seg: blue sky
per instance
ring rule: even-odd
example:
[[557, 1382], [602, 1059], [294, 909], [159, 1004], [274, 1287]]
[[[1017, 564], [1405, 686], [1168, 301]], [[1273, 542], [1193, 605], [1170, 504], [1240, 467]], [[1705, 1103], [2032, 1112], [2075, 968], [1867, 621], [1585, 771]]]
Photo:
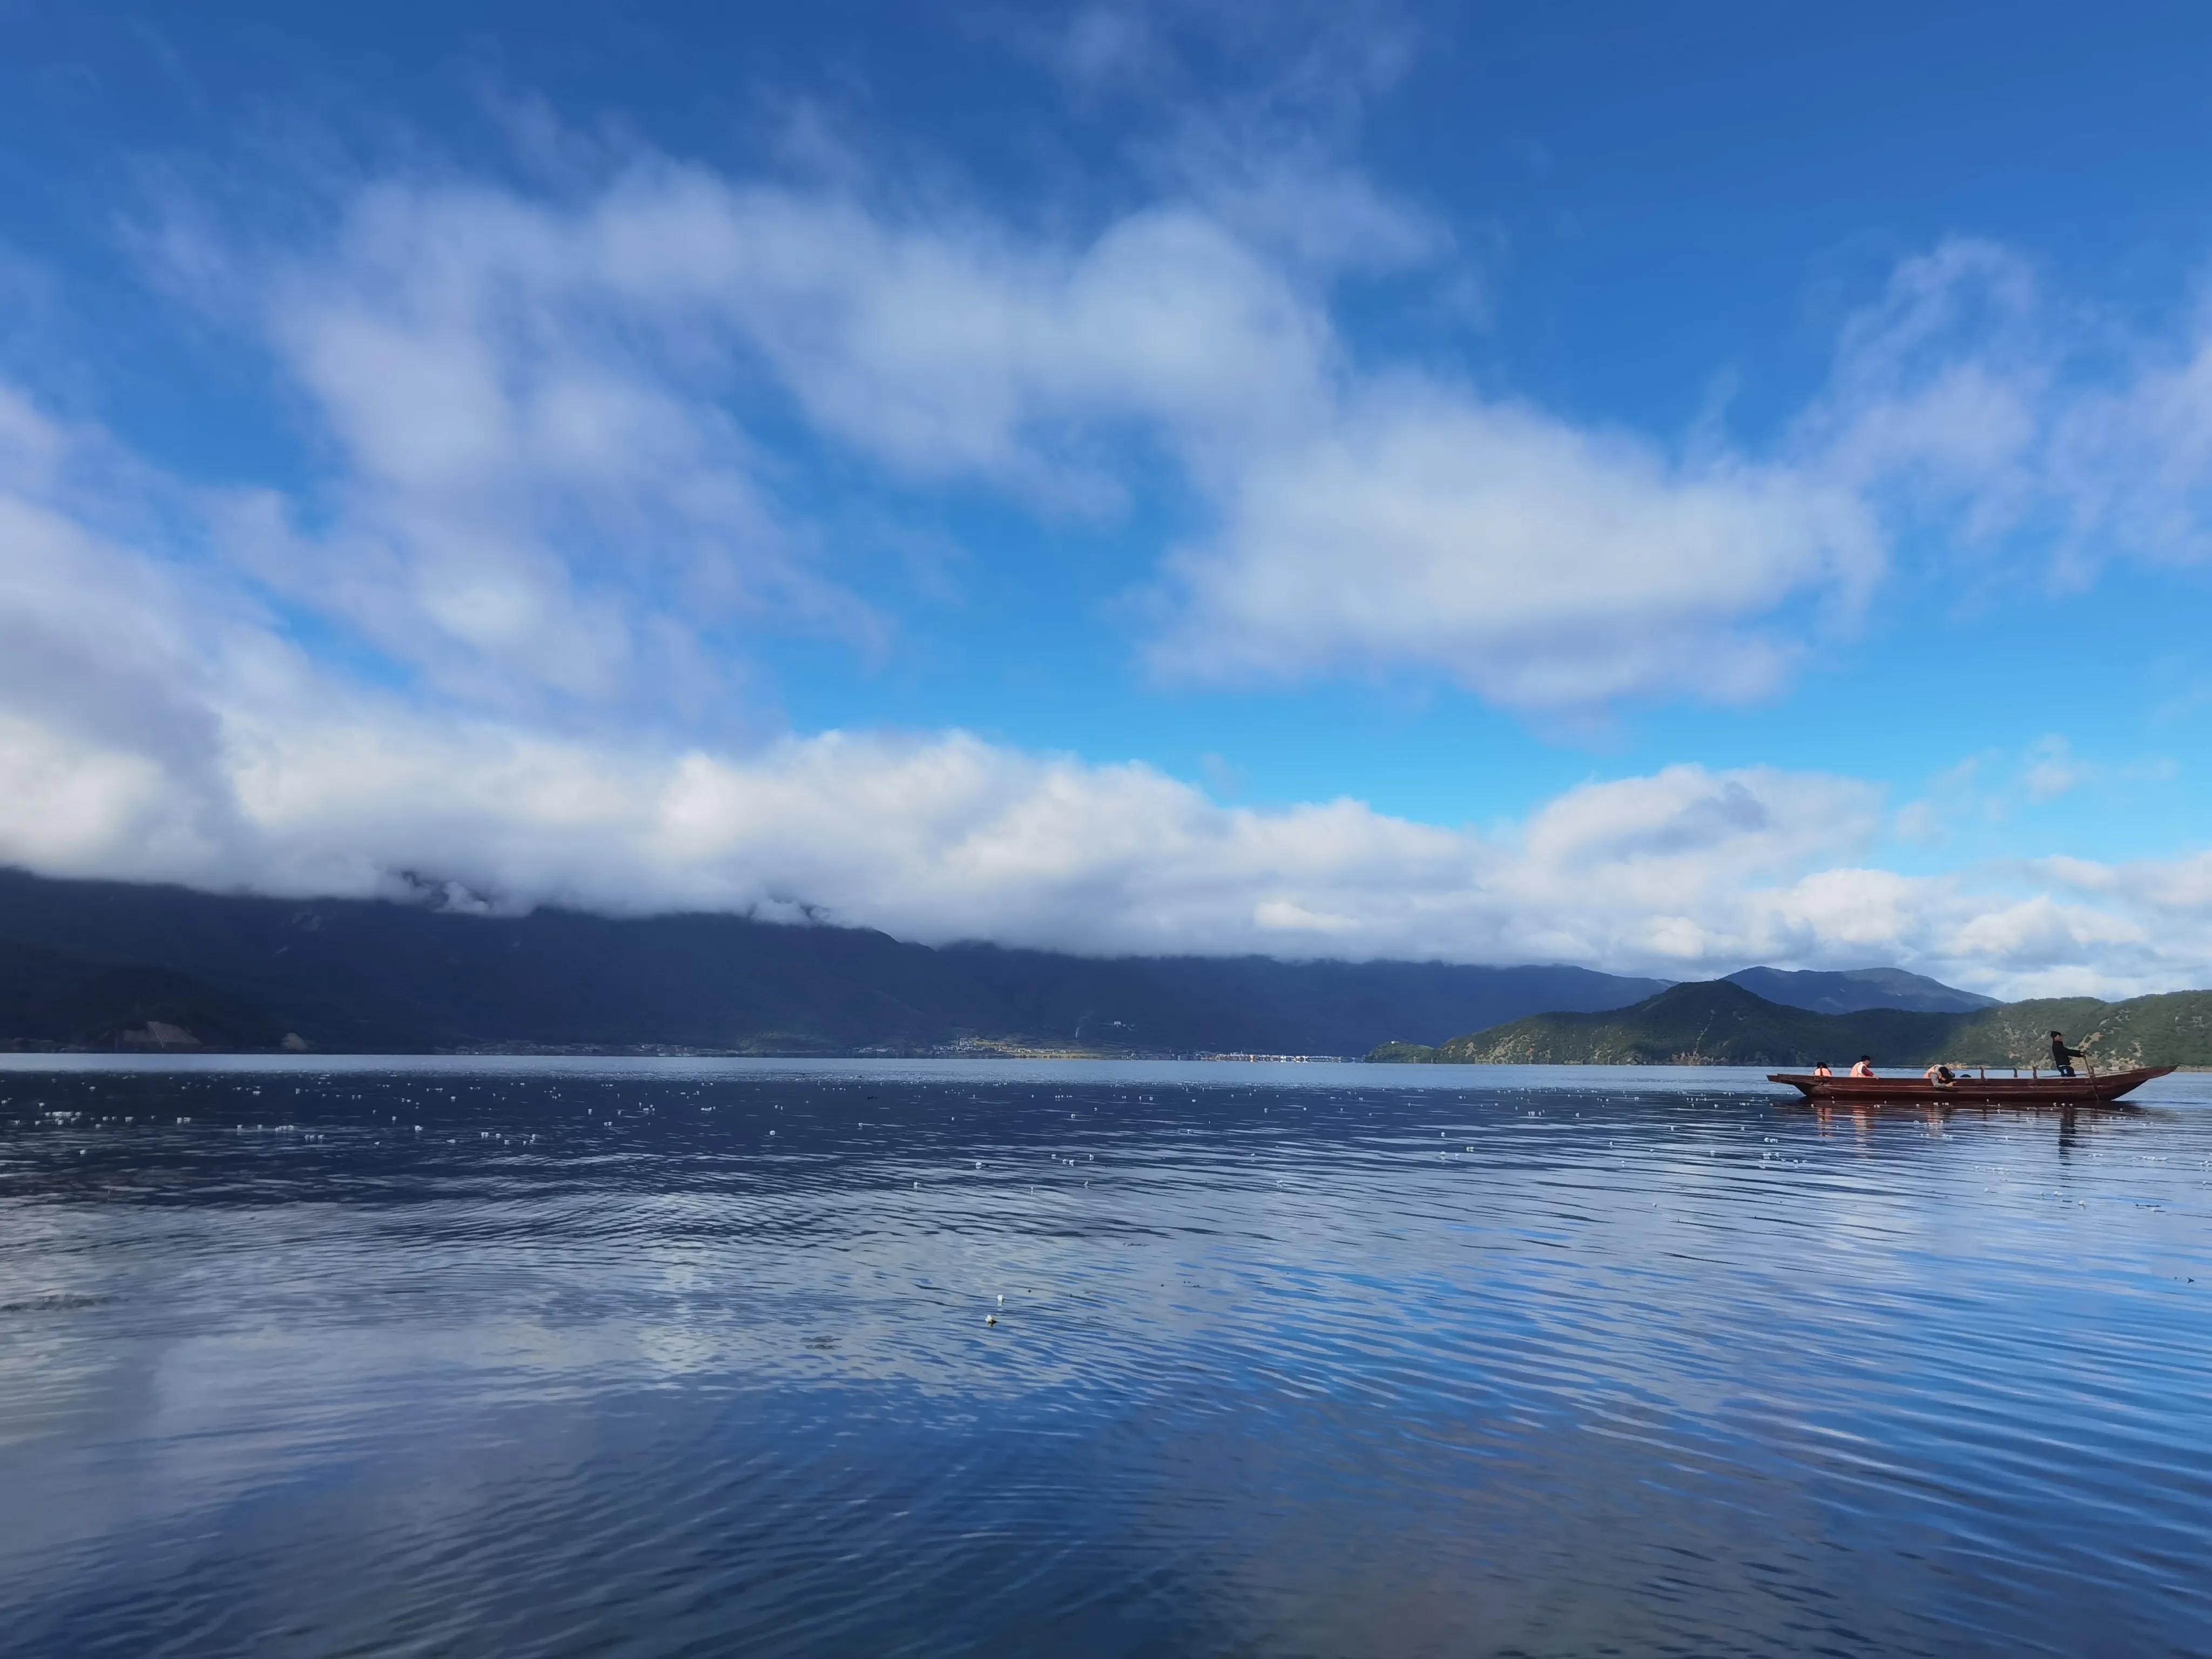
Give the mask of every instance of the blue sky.
[[924, 939], [987, 936], [1077, 948], [1553, 959], [1668, 974], [1894, 960], [1996, 991], [2162, 989], [2212, 975], [2212, 860], [2203, 830], [2212, 675], [2197, 641], [2212, 576], [2212, 317], [2199, 77], [2209, 26], [2185, 7], [2011, 8], [1555, 6], [1529, 15], [1176, 3], [1017, 6], [198, 8], [171, 14], [17, 3], [0, 8], [0, 545], [18, 574], [0, 629], [0, 857], [38, 868], [308, 891], [450, 884], [455, 902], [807, 910]]

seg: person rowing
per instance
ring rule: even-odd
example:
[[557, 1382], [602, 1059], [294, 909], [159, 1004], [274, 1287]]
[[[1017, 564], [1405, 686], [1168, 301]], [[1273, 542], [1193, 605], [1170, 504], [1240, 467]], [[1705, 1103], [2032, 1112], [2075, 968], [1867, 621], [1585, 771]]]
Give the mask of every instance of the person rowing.
[[2066, 1044], [2062, 1032], [2055, 1030], [2050, 1033], [2052, 1063], [2057, 1075], [2069, 1077], [2076, 1075], [2071, 1062], [2074, 1059], [2085, 1057], [2085, 1051], [2081, 1048], [2070, 1048]]
[[1871, 1079], [1875, 1075], [1870, 1055], [1863, 1054], [1857, 1062], [1853, 1065], [1849, 1074], [1851, 1078]]

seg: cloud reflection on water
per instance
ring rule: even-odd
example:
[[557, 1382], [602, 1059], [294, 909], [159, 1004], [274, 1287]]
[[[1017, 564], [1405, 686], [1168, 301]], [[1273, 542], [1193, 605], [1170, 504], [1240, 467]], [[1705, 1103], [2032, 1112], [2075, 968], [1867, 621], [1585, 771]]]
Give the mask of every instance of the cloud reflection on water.
[[760, 1063], [248, 1063], [0, 1070], [0, 1192], [8, 1202], [0, 1432], [9, 1464], [0, 1601], [50, 1650], [213, 1650], [243, 1632], [294, 1631], [309, 1652], [416, 1639], [560, 1653], [615, 1630], [640, 1653], [707, 1645], [1102, 1652], [1258, 1645], [1276, 1651], [1584, 1650], [1596, 1645], [1923, 1648], [1936, 1620], [1954, 1651], [2172, 1636], [2212, 1612], [2187, 1563], [2212, 1511], [2189, 1444], [2212, 1399], [2212, 1312], [2189, 1274], [2205, 1243], [2212, 1092], [2177, 1077], [2147, 1111], [2058, 1121], [2031, 1113], [1821, 1119], [1741, 1073]]

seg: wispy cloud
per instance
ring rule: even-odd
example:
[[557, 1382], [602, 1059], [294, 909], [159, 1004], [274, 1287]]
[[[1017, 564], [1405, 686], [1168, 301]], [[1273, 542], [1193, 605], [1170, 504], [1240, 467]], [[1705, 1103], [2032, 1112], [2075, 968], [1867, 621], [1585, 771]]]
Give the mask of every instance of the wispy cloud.
[[1431, 222], [1323, 156], [1291, 154], [1244, 175], [1203, 161], [1188, 190], [1066, 241], [1022, 234], [976, 212], [927, 213], [838, 188], [741, 182], [646, 155], [588, 189], [539, 196], [475, 182], [387, 180], [362, 188], [334, 235], [313, 246], [256, 253], [210, 246], [205, 232], [161, 241], [178, 266], [238, 302], [315, 413], [336, 465], [313, 504], [269, 500], [234, 533], [273, 589], [363, 630], [382, 649], [477, 698], [503, 686], [611, 702], [644, 681], [711, 698], [693, 641], [717, 619], [878, 637], [884, 622], [825, 565], [808, 526], [776, 488], [784, 456], [754, 434], [785, 399], [821, 442], [866, 459], [890, 489], [981, 482], [1048, 514], [1114, 514], [1144, 489], [1124, 436], [1166, 446], [1210, 522], [1164, 561], [1151, 664], [1173, 678], [1282, 681], [1341, 672], [1439, 673], [1504, 704], [1546, 710], [1666, 694], [1741, 701], [1776, 686], [1808, 638], [1847, 628], [1882, 572], [1886, 549], [1861, 495], [1808, 467], [1586, 428], [1427, 373], [1359, 366], [1329, 313], [1328, 275], [1352, 257], [1418, 264], [1445, 247]]
[[2180, 772], [2172, 759], [2157, 757], [2121, 761], [2083, 756], [2064, 735], [2052, 732], [2012, 753], [1993, 750], [1971, 755], [1936, 775], [1922, 795], [1899, 808], [1892, 827], [1901, 840], [1925, 846], [1942, 845], [1954, 828], [1969, 823], [1997, 823], [2022, 810], [2043, 806], [2093, 785], [2110, 788], [2171, 782]]
[[[348, 185], [334, 223], [276, 240], [180, 211], [145, 241], [180, 286], [215, 302], [268, 351], [316, 424], [325, 472], [302, 499], [264, 498], [230, 537], [275, 592], [334, 618], [459, 695], [671, 705], [696, 712], [729, 697], [715, 668], [748, 629], [811, 630], [880, 649], [891, 628], [791, 483], [807, 446], [893, 495], [981, 485], [1038, 514], [1105, 520], [1170, 494], [1188, 510], [1148, 588], [1142, 660], [1175, 683], [1286, 684], [1337, 675], [1431, 678], [1547, 718], [1634, 700], [1755, 701], [1784, 685], [1809, 651], [1854, 631], [1907, 545], [1972, 566], [1974, 580], [2075, 580], [2100, 558], [2201, 559], [2212, 475], [2212, 324], [2135, 343], [2052, 307], [2029, 262], [1991, 243], [1953, 240], [1901, 263], [1881, 296], [1844, 324], [1828, 382], [1771, 443], [1731, 442], [1713, 421], [1659, 435], [1581, 422], [1430, 365], [1369, 360], [1339, 320], [1336, 284], [1354, 272], [1426, 272], [1455, 292], [1473, 258], [1435, 212], [1376, 183], [1302, 103], [1296, 53], [1257, 91], [1163, 121], [1135, 163], [1151, 199], [1073, 227], [1015, 223], [941, 182], [922, 190], [870, 173], [857, 151], [802, 179], [735, 177], [625, 141], [568, 143], [546, 109], [515, 100], [532, 154], [558, 154], [526, 186], [415, 165]], [[1132, 10], [1113, 38], [1228, 26]]]

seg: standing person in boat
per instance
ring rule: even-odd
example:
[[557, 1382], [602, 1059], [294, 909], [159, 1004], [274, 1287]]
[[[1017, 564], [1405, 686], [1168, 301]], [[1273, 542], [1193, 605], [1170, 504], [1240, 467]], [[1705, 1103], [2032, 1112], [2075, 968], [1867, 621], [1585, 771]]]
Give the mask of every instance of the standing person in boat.
[[1863, 1054], [1860, 1059], [1851, 1068], [1850, 1077], [1870, 1079], [1875, 1075], [1870, 1055]]
[[2084, 1057], [2084, 1049], [2070, 1048], [2066, 1044], [2062, 1032], [2054, 1030], [2051, 1033], [2051, 1046], [2055, 1074], [2069, 1077], [2076, 1075], [2070, 1062], [2073, 1059]]

